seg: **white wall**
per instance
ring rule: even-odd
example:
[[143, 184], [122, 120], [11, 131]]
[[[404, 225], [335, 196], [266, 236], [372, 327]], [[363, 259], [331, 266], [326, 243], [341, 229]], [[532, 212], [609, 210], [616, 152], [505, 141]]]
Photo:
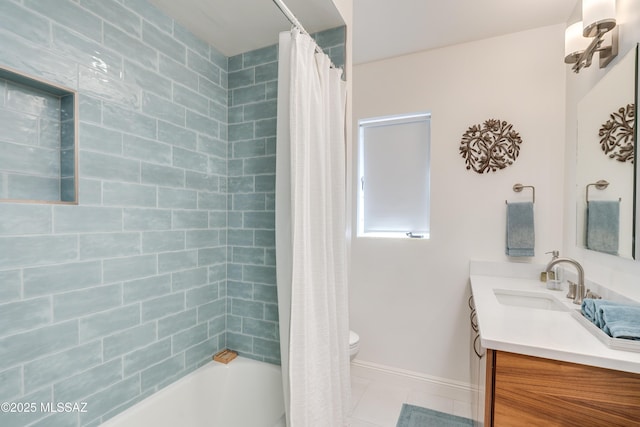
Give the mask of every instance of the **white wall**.
[[[360, 360], [416, 372], [421, 374], [465, 383], [469, 382], [468, 264], [470, 259], [505, 261], [505, 199], [513, 201], [530, 199], [530, 192], [514, 193], [511, 188], [516, 182], [536, 186], [536, 257], [525, 261], [544, 262], [550, 257], [543, 252], [561, 248], [562, 238], [564, 141], [565, 135], [565, 67], [563, 60], [564, 24], [355, 66], [353, 71], [354, 133], [358, 119], [386, 115], [422, 111], [432, 112], [432, 183], [431, 238], [427, 240], [352, 239], [351, 326], [361, 337]], [[492, 118], [511, 122], [523, 139], [520, 155], [514, 165], [498, 172], [481, 175], [467, 170], [459, 151], [460, 139], [468, 127]]]
[[[640, 262], [616, 257], [586, 250], [576, 245], [576, 197], [582, 197], [582, 193], [576, 191], [575, 165], [576, 147], [577, 106], [579, 102], [599, 80], [611, 70], [640, 40], [640, 6], [637, 0], [617, 0], [617, 21], [620, 27], [620, 43], [618, 56], [606, 69], [598, 69], [596, 60], [590, 68], [582, 70], [579, 74], [572, 73], [568, 66], [566, 70], [566, 115], [567, 119], [566, 140], [565, 184], [565, 207], [564, 244], [565, 252], [579, 260], [584, 265], [586, 277], [618, 292], [636, 299], [640, 299], [640, 284], [638, 280], [640, 273]], [[571, 23], [580, 19], [580, 9], [573, 12]]]

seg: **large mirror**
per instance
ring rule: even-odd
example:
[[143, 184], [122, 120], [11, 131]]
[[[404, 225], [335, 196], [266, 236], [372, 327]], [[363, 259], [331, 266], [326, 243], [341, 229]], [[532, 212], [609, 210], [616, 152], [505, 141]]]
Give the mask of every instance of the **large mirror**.
[[636, 258], [640, 255], [635, 249], [635, 177], [635, 149], [637, 138], [634, 125], [637, 121], [637, 77], [638, 50], [637, 45], [609, 71], [578, 104], [577, 155], [577, 245], [588, 249], [627, 258]]

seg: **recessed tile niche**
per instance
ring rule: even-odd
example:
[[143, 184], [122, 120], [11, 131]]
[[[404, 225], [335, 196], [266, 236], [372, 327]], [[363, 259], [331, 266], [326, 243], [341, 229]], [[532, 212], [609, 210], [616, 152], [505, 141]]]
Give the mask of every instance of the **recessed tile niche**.
[[71, 204], [77, 204], [77, 157], [77, 91], [54, 84], [8, 69], [0, 67], [0, 200], [15, 202], [37, 202]]

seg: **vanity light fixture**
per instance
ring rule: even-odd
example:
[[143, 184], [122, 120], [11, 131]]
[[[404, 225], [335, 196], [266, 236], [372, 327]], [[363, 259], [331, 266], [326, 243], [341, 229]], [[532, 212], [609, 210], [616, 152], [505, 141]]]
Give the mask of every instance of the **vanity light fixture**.
[[583, 21], [577, 22], [569, 26], [565, 32], [565, 63], [573, 65], [572, 69], [576, 74], [582, 69], [590, 66], [595, 53], [599, 54], [599, 67], [604, 68], [618, 55], [618, 30], [615, 17], [615, 0], [582, 0], [582, 13]]

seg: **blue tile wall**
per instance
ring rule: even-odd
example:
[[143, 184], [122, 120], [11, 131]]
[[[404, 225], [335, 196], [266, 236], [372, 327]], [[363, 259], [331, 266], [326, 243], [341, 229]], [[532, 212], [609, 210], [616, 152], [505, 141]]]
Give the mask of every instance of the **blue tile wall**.
[[[143, 0], [5, 0], [0, 2], [4, 31], [0, 31], [0, 65], [79, 90], [79, 171], [67, 169], [73, 159], [61, 149], [61, 174], [79, 180], [79, 206], [0, 204], [0, 349], [0, 401], [88, 402], [86, 414], [0, 413], [0, 426], [93, 426], [103, 422], [210, 360], [212, 353], [229, 346], [252, 358], [279, 364], [279, 349], [275, 276], [274, 189], [277, 74], [277, 46], [228, 58]], [[318, 41], [339, 65], [344, 57], [344, 29], [316, 34]], [[6, 106], [7, 82], [0, 82], [0, 109]], [[48, 128], [45, 121], [39, 133], [69, 130]], [[0, 189], [9, 185], [5, 176], [0, 175]]]
[[[0, 203], [0, 401], [87, 402], [87, 412], [79, 414], [12, 414], [0, 413], [0, 426], [96, 425], [210, 360], [212, 354], [225, 347], [226, 303], [227, 58], [143, 0], [89, 0], [23, 1], [1, 0], [0, 65], [69, 87], [79, 92], [79, 206]], [[41, 98], [0, 79], [0, 119], [19, 123], [23, 131], [0, 136], [0, 144], [12, 144], [14, 155], [10, 160], [4, 146], [2, 159], [25, 174], [29, 165], [22, 149], [52, 151], [52, 158], [38, 157], [45, 165], [57, 163], [57, 197], [73, 194], [73, 186], [65, 187], [66, 178], [73, 183], [75, 161], [64, 136], [74, 132], [67, 99]], [[48, 188], [41, 179], [23, 180], [18, 184], [12, 175], [2, 174], [0, 192], [14, 192]], [[52, 135], [59, 137], [54, 142], [43, 138]]]
[[[228, 229], [227, 310], [226, 341], [227, 347], [237, 350], [244, 356], [273, 363], [280, 364], [280, 357], [275, 258], [275, 173], [278, 55], [278, 46], [274, 45], [229, 58], [228, 91]], [[345, 30], [343, 26], [312, 35], [337, 67], [344, 67]]]

